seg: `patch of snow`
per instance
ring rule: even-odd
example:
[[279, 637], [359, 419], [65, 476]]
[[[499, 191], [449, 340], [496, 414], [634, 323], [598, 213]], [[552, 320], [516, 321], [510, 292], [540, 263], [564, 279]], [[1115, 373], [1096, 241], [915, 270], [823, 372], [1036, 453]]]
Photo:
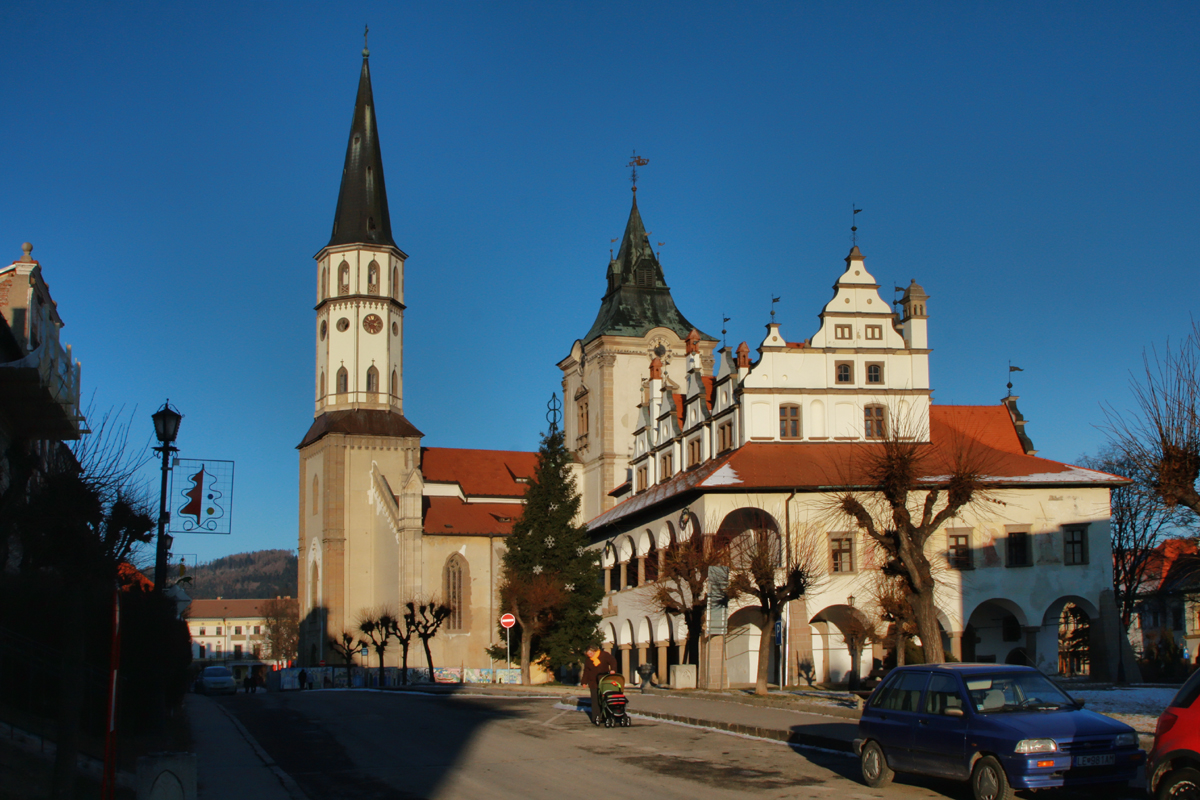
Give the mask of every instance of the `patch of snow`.
[[733, 468], [729, 464], [725, 464], [702, 482], [702, 486], [716, 486], [739, 485], [744, 483]]
[[1177, 692], [1177, 688], [1157, 687], [1130, 687], [1105, 690], [1067, 690], [1069, 695], [1078, 700], [1085, 701], [1087, 709], [1100, 713], [1127, 724], [1140, 733], [1153, 734], [1157, 720]]

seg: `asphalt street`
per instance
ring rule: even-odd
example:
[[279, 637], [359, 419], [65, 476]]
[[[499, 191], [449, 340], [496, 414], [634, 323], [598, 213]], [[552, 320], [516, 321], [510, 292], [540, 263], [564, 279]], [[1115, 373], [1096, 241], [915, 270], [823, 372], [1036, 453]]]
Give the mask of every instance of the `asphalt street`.
[[901, 776], [886, 790], [872, 790], [860, 783], [857, 759], [847, 755], [753, 739], [659, 721], [635, 719], [632, 728], [611, 730], [592, 726], [586, 714], [553, 707], [561, 698], [430, 696], [369, 692], [309, 692], [241, 695], [215, 700], [231, 711], [283, 771], [311, 798], [399, 799], [484, 799], [619, 796], [690, 800], [701, 798], [893, 798], [897, 800], [967, 798], [971, 793], [965, 784]]

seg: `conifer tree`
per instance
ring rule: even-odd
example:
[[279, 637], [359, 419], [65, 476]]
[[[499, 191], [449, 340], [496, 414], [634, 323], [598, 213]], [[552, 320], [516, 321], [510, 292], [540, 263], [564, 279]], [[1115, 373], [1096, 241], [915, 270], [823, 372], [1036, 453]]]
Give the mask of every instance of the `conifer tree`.
[[[551, 668], [578, 660], [587, 645], [596, 641], [600, 616], [595, 612], [602, 597], [598, 552], [587, 550], [588, 540], [585, 527], [574, 523], [581, 501], [570, 471], [571, 456], [564, 445], [564, 435], [552, 417], [550, 428], [540, 443], [537, 471], [524, 497], [524, 508], [507, 540], [500, 591], [502, 608], [516, 616], [520, 635], [522, 683], [530, 683], [530, 663], [545, 658]], [[503, 655], [503, 646], [493, 649], [493, 655]]]

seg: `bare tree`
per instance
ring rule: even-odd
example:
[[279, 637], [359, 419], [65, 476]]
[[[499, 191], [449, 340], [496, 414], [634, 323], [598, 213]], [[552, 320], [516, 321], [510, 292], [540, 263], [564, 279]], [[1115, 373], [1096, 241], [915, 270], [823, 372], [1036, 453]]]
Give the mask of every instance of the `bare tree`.
[[1181, 505], [1200, 515], [1200, 494], [1196, 486], [1200, 471], [1200, 323], [1193, 322], [1192, 329], [1182, 343], [1172, 347], [1169, 341], [1161, 353], [1155, 348], [1143, 353], [1143, 375], [1130, 377], [1130, 385], [1136, 408], [1124, 415], [1110, 405], [1105, 407], [1108, 433], [1118, 452], [1131, 463], [1169, 508]]
[[897, 666], [905, 666], [906, 660], [907, 641], [916, 633], [915, 618], [909, 601], [905, 582], [900, 575], [884, 573], [881, 569], [870, 570], [868, 590], [872, 601], [877, 610], [880, 619], [889, 625]]
[[261, 609], [264, 617], [264, 635], [271, 658], [276, 661], [287, 661], [297, 658], [299, 620], [298, 619], [298, 601], [290, 598], [275, 598], [264, 603]]
[[1196, 515], [1179, 504], [1168, 504], [1155, 489], [1155, 473], [1147, 471], [1145, 463], [1128, 455], [1115, 446], [1110, 446], [1097, 455], [1081, 459], [1083, 466], [1130, 478], [1129, 484], [1112, 488], [1110, 499], [1110, 533], [1113, 562], [1113, 577], [1114, 591], [1123, 629], [1128, 630], [1137, 604], [1148, 583], [1155, 577], [1150, 574], [1156, 548], [1167, 536], [1194, 532], [1198, 522]]
[[728, 547], [730, 572], [726, 596], [735, 601], [744, 597], [752, 598], [762, 617], [755, 693], [762, 696], [768, 693], [770, 650], [776, 622], [780, 619], [787, 603], [804, 596], [816, 589], [826, 575], [825, 563], [827, 556], [818, 537], [807, 530], [798, 530], [785, 537], [772, 527], [761, 526], [746, 530], [732, 539]]
[[714, 545], [712, 537], [704, 535], [697, 524], [692, 526], [696, 529], [691, 537], [670, 544], [663, 551], [657, 579], [646, 601], [652, 610], [682, 617], [687, 627], [683, 660], [684, 664], [699, 664], [699, 643], [708, 603], [709, 573], [711, 568], [726, 565], [728, 558], [727, 547]]
[[401, 685], [408, 685], [408, 663], [409, 651], [413, 637], [416, 633], [416, 605], [414, 601], [410, 601], [405, 604], [405, 612], [397, 618], [393, 627], [393, 635], [397, 640], [401, 649]]
[[845, 476], [842, 485], [866, 487], [846, 490], [836, 499], [837, 510], [854, 520], [884, 555], [883, 571], [900, 579], [924, 648], [926, 663], [940, 663], [945, 660], [935, 598], [938, 581], [926, 548], [930, 538], [948, 522], [968, 508], [990, 499], [984, 479], [989, 465], [989, 452], [970, 436], [951, 430], [944, 431], [947, 439], [935, 445], [919, 442], [921, 425], [893, 416], [895, 422], [878, 443], [860, 446], [857, 466], [860, 474]]
[[327, 641], [328, 646], [343, 660], [346, 672], [347, 687], [351, 686], [351, 671], [354, 656], [358, 654], [363, 646], [369, 646], [370, 642], [359, 638], [352, 633], [343, 629], [338, 637], [330, 636]]
[[396, 615], [388, 608], [378, 608], [361, 612], [358, 625], [358, 631], [364, 635], [377, 655], [379, 664], [378, 685], [382, 688], [386, 683], [384, 672], [384, 655], [397, 626]]
[[560, 578], [546, 573], [527, 576], [507, 571], [500, 587], [501, 605], [516, 617], [520, 632], [522, 684], [528, 685], [531, 681], [531, 662], [533, 639], [550, 629], [555, 620], [555, 615], [565, 602], [566, 592]]
[[436, 600], [430, 600], [425, 602], [410, 602], [406, 604], [406, 619], [411, 614], [411, 630], [416, 633], [422, 644], [427, 659], [430, 681], [435, 683], [434, 670], [429, 641], [435, 637], [443, 622], [450, 617], [454, 609], [449, 605]]

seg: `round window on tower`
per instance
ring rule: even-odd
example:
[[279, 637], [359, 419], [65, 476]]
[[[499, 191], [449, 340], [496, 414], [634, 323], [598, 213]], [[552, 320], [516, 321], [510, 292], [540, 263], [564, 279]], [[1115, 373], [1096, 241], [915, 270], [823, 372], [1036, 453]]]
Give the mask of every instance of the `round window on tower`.
[[397, 322], [393, 322], [391, 327], [393, 336], [398, 336], [399, 332], [399, 327]]
[[338, 332], [344, 332], [348, 329], [350, 324], [347, 318], [344, 317], [339, 319], [336, 325]]
[[382, 330], [383, 326], [383, 321], [378, 315], [370, 314], [363, 319], [363, 328], [369, 333], [376, 334]]
[[327, 333], [327, 321], [322, 320], [320, 324], [319, 331], [320, 338], [322, 341], [326, 339]]

